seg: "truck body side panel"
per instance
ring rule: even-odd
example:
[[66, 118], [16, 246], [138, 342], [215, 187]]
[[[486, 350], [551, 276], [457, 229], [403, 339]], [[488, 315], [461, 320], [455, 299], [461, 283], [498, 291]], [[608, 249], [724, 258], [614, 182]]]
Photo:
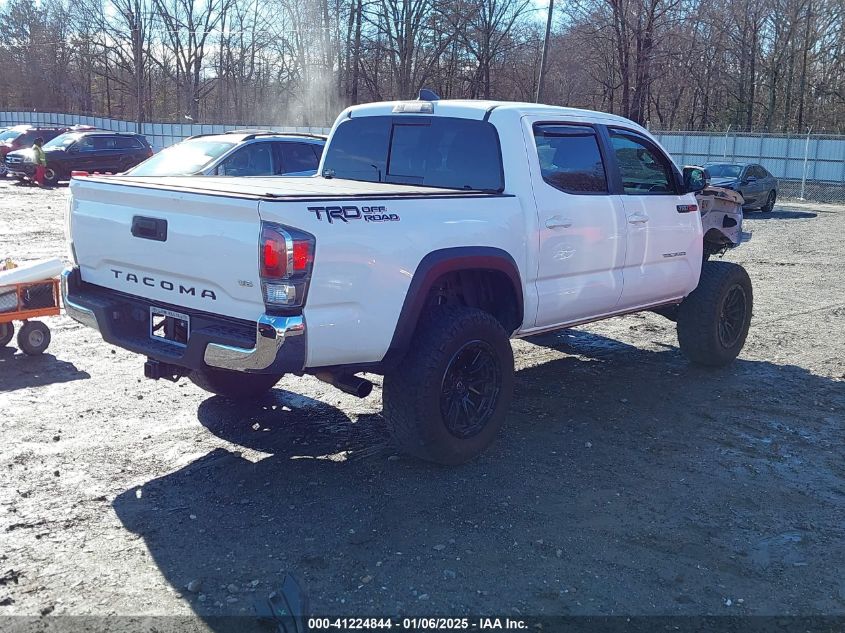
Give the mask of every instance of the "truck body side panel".
[[[381, 361], [389, 348], [408, 289], [422, 259], [430, 252], [452, 247], [483, 246], [498, 248], [514, 255], [521, 278], [525, 279], [527, 243], [524, 216], [517, 199], [510, 196], [458, 194], [410, 199], [340, 200], [327, 202], [261, 201], [260, 209], [261, 220], [281, 223], [307, 231], [316, 236], [315, 263], [304, 314], [308, 335], [307, 367]], [[345, 214], [345, 219], [329, 218], [331, 212]]]

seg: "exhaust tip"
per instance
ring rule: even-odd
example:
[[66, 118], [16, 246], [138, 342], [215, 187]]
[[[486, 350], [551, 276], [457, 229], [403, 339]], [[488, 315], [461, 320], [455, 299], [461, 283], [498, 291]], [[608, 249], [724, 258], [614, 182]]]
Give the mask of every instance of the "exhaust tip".
[[364, 398], [370, 395], [373, 388], [373, 384], [368, 380], [361, 378], [358, 384], [355, 395], [360, 398]]
[[367, 379], [350, 374], [335, 374], [328, 372], [320, 372], [315, 375], [318, 379], [331, 385], [344, 392], [359, 398], [365, 398], [371, 394], [373, 387], [373, 383]]

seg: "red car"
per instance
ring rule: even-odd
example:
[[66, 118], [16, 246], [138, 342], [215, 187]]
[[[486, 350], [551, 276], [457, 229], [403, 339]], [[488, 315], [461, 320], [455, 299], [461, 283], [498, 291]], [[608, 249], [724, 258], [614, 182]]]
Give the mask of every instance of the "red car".
[[40, 137], [46, 142], [65, 132], [68, 128], [48, 127], [34, 127], [27, 125], [19, 125], [0, 132], [0, 178], [5, 177], [7, 172], [4, 161], [7, 154], [12, 151], [31, 147], [36, 139]]

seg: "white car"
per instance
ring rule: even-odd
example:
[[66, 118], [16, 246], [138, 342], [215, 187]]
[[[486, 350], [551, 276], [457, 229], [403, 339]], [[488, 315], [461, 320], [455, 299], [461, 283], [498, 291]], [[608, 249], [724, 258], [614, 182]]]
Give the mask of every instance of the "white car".
[[316, 178], [202, 178], [86, 177], [72, 181], [67, 230], [74, 264], [63, 276], [66, 311], [79, 321], [98, 329], [106, 341], [148, 357], [147, 377], [178, 379], [185, 375], [206, 390], [231, 397], [253, 397], [271, 388], [284, 373], [314, 374], [348, 392], [366, 396], [372, 386], [359, 372], [383, 373], [384, 412], [398, 445], [411, 454], [442, 463], [460, 463], [475, 456], [491, 443], [506, 416], [515, 379], [510, 339], [644, 310], [655, 310], [676, 320], [680, 349], [691, 361], [716, 367], [733, 361], [745, 343], [752, 312], [752, 285], [743, 267], [722, 261], [703, 262], [703, 226], [695, 194], [706, 185], [700, 168], [679, 170], [647, 130], [619, 116], [583, 110], [506, 102], [417, 100], [361, 105], [343, 111], [334, 126]]

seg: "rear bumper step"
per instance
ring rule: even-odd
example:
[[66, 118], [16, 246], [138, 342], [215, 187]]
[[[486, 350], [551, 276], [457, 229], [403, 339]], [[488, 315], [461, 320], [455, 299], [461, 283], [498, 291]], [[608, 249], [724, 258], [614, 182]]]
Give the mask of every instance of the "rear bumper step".
[[78, 268], [69, 268], [62, 273], [62, 294], [67, 314], [82, 324], [99, 331], [105, 341], [133, 352], [145, 355], [164, 364], [191, 369], [208, 367], [255, 373], [302, 373], [305, 362], [306, 345], [305, 326], [303, 316], [282, 316], [262, 315], [256, 323], [190, 311], [192, 330], [187, 345], [177, 345], [149, 337], [149, 306], [185, 311], [184, 307], [163, 305], [82, 282]]

